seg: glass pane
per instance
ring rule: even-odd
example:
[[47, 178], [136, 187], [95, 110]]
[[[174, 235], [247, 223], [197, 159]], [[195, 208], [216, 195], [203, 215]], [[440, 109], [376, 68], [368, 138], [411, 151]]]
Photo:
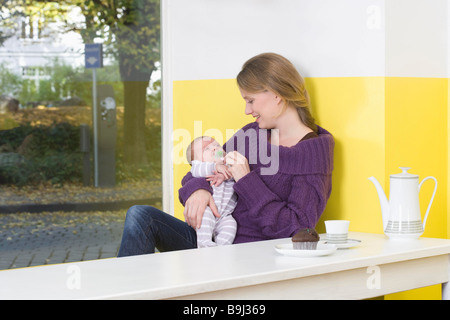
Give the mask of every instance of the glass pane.
[[[160, 23], [159, 0], [116, 1], [108, 5], [78, 0], [60, 2], [24, 0], [16, 1], [2, 1], [0, 8], [0, 270], [12, 268], [104, 258], [116, 256], [120, 243], [126, 209], [135, 204], [147, 204], [161, 208], [161, 114], [160, 91]], [[100, 44], [102, 64], [90, 63], [86, 44]]]

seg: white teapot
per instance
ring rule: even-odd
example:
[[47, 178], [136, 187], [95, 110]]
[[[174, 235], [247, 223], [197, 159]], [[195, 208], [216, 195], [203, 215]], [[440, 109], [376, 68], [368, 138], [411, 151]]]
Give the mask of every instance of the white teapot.
[[[418, 239], [423, 233], [425, 228], [426, 222], [437, 188], [437, 179], [431, 176], [427, 177], [419, 184], [419, 176], [406, 172], [411, 168], [405, 167], [400, 167], [402, 173], [390, 175], [390, 196], [388, 200], [379, 182], [373, 176], [368, 179], [373, 182], [376, 188], [380, 200], [383, 222], [383, 229], [385, 234], [391, 239]], [[419, 192], [422, 185], [427, 179], [431, 179], [435, 181], [435, 187], [425, 215], [423, 223], [422, 224], [419, 201]]]

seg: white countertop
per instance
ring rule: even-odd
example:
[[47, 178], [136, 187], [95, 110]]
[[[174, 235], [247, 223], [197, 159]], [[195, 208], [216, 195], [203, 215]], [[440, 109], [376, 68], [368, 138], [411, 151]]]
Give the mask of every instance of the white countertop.
[[376, 265], [440, 255], [450, 254], [450, 240], [443, 239], [423, 238], [411, 241], [392, 241], [380, 234], [356, 233], [349, 233], [349, 238], [361, 240], [361, 244], [355, 248], [338, 250], [329, 256], [305, 258], [284, 256], [276, 252], [274, 248], [276, 244], [290, 243], [290, 238], [211, 248], [196, 249], [139, 256], [88, 261], [0, 271], [0, 300], [7, 299], [106, 299], [110, 298], [129, 299], [139, 298], [148, 299], [163, 299], [239, 287], [244, 287], [258, 284], [305, 277]]

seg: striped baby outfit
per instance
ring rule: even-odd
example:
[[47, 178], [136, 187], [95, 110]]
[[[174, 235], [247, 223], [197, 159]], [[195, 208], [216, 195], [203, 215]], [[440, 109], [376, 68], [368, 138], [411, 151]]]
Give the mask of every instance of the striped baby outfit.
[[[232, 212], [233, 212], [237, 202], [237, 197], [233, 189], [234, 182], [233, 178], [225, 181], [218, 186], [212, 186], [213, 190], [213, 198], [220, 214], [220, 218], [216, 218], [209, 207], [207, 207], [204, 213], [201, 226], [197, 231], [197, 245], [199, 248], [220, 245], [232, 244], [236, 234], [236, 222], [232, 216]], [[212, 174], [215, 169], [215, 163], [211, 162], [203, 162], [193, 159], [191, 171], [193, 177], [205, 177]]]

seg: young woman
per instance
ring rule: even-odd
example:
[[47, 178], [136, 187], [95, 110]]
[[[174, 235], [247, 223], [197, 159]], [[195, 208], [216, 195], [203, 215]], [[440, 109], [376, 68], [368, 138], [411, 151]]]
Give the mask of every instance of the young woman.
[[[246, 62], [237, 77], [237, 81], [241, 94], [246, 102], [245, 113], [254, 117], [255, 121], [242, 128], [225, 144], [226, 161], [235, 180], [234, 189], [238, 196], [238, 200], [233, 216], [237, 223], [237, 231], [234, 243], [238, 243], [286, 237], [290, 237], [301, 228], [314, 227], [324, 210], [331, 191], [331, 177], [333, 166], [333, 156], [334, 142], [332, 135], [316, 125], [309, 111], [309, 98], [302, 78], [295, 68], [286, 58], [274, 53], [265, 53], [254, 57]], [[219, 217], [212, 195], [211, 185], [203, 178], [195, 178], [189, 173], [183, 178], [182, 187], [179, 191], [179, 198], [185, 207], [184, 212], [185, 222], [150, 206], [134, 206], [128, 210], [119, 256], [153, 253], [156, 246], [159, 251], [166, 251], [196, 248], [196, 229], [201, 225], [202, 216], [207, 206]]]

